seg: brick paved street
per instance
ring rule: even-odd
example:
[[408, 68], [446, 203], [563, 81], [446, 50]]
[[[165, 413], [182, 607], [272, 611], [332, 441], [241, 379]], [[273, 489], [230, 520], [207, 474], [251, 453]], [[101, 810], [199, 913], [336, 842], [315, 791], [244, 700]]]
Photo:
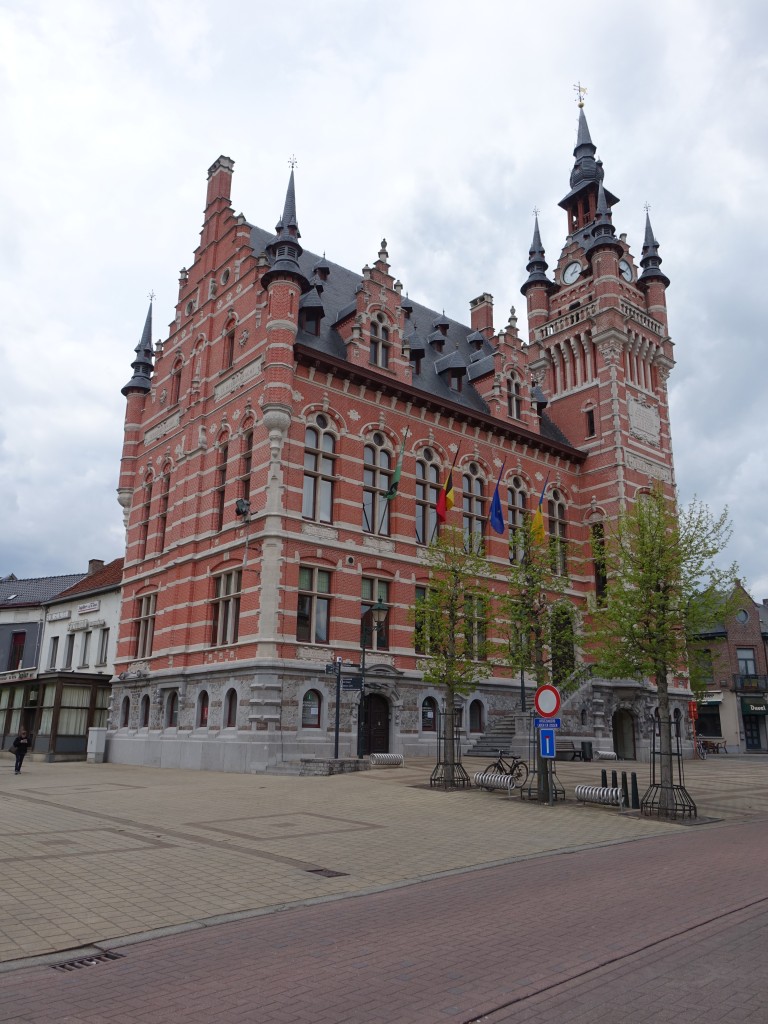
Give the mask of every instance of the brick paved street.
[[[422, 769], [327, 779], [265, 779], [123, 769], [42, 765], [26, 797], [0, 777], [4, 808], [19, 806], [31, 856], [18, 852], [3, 864], [2, 930], [23, 948], [17, 927], [51, 941], [46, 929], [74, 930], [63, 919], [68, 862], [75, 868], [70, 901], [81, 908], [78, 927], [84, 937], [89, 919], [80, 894], [89, 865], [93, 885], [91, 942], [123, 954], [122, 958], [64, 974], [39, 963], [0, 974], [0, 1022], [70, 1023], [247, 1021], [262, 1024], [385, 1024], [485, 1021], [641, 1024], [647, 1021], [764, 1022], [763, 961], [768, 935], [767, 800], [763, 778], [768, 762], [734, 761], [690, 766], [689, 786], [701, 803], [734, 811], [724, 823], [672, 827], [572, 803], [549, 809], [483, 793], [443, 794], [424, 790]], [[173, 898], [184, 908], [177, 933], [137, 942], [134, 924], [151, 925], [152, 899], [157, 899], [156, 927], [165, 924]], [[244, 796], [264, 784], [280, 801], [245, 819]], [[249, 916], [219, 925], [209, 908], [224, 912], [238, 889]], [[268, 828], [311, 813], [302, 833], [279, 839]], [[114, 850], [102, 830], [159, 840]], [[595, 766], [566, 765], [561, 773], [571, 781], [595, 776]], [[308, 863], [351, 872], [335, 879], [311, 875]], [[228, 825], [212, 844], [194, 838], [215, 830], [213, 812]], [[18, 838], [11, 827], [0, 842], [4, 853]], [[119, 794], [108, 817], [104, 786]], [[58, 913], [47, 904], [58, 891]], [[200, 818], [189, 812], [196, 799]]]

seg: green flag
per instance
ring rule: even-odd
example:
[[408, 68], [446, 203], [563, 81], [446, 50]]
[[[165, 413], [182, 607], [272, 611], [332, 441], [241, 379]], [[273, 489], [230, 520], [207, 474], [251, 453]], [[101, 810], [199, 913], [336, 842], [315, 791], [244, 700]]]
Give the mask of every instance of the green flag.
[[385, 496], [387, 501], [391, 501], [397, 496], [402, 469], [405, 447], [408, 434], [408, 427], [402, 441], [398, 460], [395, 471], [392, 478], [390, 486]]

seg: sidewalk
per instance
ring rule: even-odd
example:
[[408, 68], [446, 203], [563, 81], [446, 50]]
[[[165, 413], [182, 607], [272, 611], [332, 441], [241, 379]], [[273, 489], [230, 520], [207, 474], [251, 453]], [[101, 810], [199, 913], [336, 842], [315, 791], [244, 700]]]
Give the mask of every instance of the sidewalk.
[[[475, 790], [449, 793], [428, 789], [431, 762], [415, 761], [403, 767], [332, 777], [243, 776], [88, 764], [27, 764], [18, 778], [8, 764], [0, 762], [0, 798], [4, 806], [0, 853], [0, 960], [19, 967], [24, 959], [173, 930], [349, 896], [382, 891], [417, 881], [561, 851], [585, 849], [651, 837], [681, 835], [692, 827], [619, 814], [613, 809], [576, 805], [572, 787], [579, 782], [599, 784], [600, 768], [637, 771], [641, 794], [648, 782], [648, 765], [558, 763], [558, 773], [570, 799], [552, 808]], [[734, 819], [768, 816], [768, 758], [719, 758], [686, 763], [686, 781], [702, 817]], [[467, 760], [470, 773], [484, 766]]]

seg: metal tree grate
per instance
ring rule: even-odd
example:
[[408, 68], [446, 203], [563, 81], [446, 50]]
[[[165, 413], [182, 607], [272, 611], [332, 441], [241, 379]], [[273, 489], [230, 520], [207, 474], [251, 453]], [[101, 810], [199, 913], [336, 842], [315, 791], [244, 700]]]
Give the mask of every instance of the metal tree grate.
[[96, 955], [78, 958], [70, 961], [52, 965], [52, 969], [66, 973], [83, 968], [89, 967], [123, 958], [123, 954], [112, 952], [104, 952], [106, 953]]
[[[681, 741], [680, 720], [662, 720], [657, 717], [654, 724], [650, 784], [641, 801], [641, 814], [674, 819], [679, 818], [697, 818], [697, 806], [685, 787]], [[673, 778], [675, 761], [677, 765], [677, 783], [672, 783], [671, 790], [662, 788], [660, 779], [661, 769], [661, 726], [670, 727], [670, 733], [675, 745], [675, 750], [670, 750]]]

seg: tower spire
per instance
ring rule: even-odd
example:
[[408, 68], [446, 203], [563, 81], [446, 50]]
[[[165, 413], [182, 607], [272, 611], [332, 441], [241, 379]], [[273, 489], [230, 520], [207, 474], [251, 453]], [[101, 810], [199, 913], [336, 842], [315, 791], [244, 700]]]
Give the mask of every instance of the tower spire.
[[303, 250], [299, 242], [300, 234], [296, 211], [295, 182], [294, 174], [295, 156], [289, 160], [291, 168], [282, 216], [275, 227], [276, 235], [268, 245], [266, 251], [271, 263], [270, 270], [262, 277], [262, 282], [265, 286], [279, 274], [286, 274], [294, 278], [300, 285], [303, 294], [310, 289], [310, 283], [302, 272], [299, 263]]
[[640, 284], [649, 283], [654, 279], [660, 280], [666, 288], [669, 284], [669, 280], [660, 268], [662, 260], [659, 254], [659, 244], [654, 235], [649, 216], [649, 209], [646, 205], [646, 217], [645, 234], [640, 265], [644, 269], [639, 279]]
[[148, 393], [151, 387], [151, 375], [153, 367], [152, 329], [153, 293], [150, 297], [149, 306], [141, 339], [135, 349], [136, 357], [131, 365], [134, 371], [133, 377], [120, 391], [126, 397], [133, 391]]
[[529, 253], [529, 261], [526, 267], [529, 275], [521, 290], [524, 294], [528, 287], [534, 284], [541, 284], [549, 285], [553, 283], [545, 276], [548, 265], [545, 259], [545, 251], [541, 240], [538, 219], [538, 210], [534, 210], [534, 231]]

